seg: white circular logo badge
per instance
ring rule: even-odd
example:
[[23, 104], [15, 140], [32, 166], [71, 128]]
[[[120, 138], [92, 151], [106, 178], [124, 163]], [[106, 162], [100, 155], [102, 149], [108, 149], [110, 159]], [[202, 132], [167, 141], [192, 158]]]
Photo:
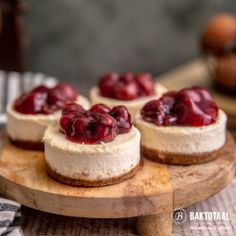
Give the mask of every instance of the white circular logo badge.
[[173, 219], [174, 223], [178, 224], [182, 224], [186, 221], [187, 217], [187, 213], [185, 209], [179, 208], [180, 209], [175, 209], [173, 213]]

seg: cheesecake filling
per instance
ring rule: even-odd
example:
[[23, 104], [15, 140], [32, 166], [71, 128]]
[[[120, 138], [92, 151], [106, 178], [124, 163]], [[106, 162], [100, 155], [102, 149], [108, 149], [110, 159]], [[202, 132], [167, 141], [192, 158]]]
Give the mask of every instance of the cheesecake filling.
[[211, 152], [220, 148], [224, 145], [226, 137], [226, 127], [227, 117], [225, 113], [220, 109], [215, 123], [205, 126], [198, 127], [182, 126], [181, 125], [175, 126], [158, 126], [152, 123], [143, 120], [141, 116], [137, 117], [135, 124], [142, 134], [141, 142], [142, 146], [152, 149], [164, 152], [172, 153], [185, 154], [198, 154]]
[[58, 125], [54, 126], [49, 126], [46, 130], [44, 137], [45, 149], [45, 157], [48, 164], [52, 170], [68, 178], [88, 180], [92, 181], [106, 179], [114, 177], [118, 177], [128, 172], [137, 166], [140, 160], [140, 132], [133, 126], [128, 133], [120, 134], [111, 142], [89, 145], [72, 142], [64, 137], [66, 136], [59, 131]]

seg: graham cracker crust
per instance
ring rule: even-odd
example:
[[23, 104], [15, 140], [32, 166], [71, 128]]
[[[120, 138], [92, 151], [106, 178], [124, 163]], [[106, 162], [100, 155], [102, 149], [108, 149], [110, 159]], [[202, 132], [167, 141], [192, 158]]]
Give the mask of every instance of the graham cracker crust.
[[46, 169], [48, 173], [51, 177], [57, 181], [61, 182], [61, 183], [73, 186], [88, 187], [99, 187], [117, 184], [122, 182], [134, 176], [142, 166], [143, 165], [143, 161], [141, 160], [139, 164], [129, 171], [129, 172], [117, 177], [113, 177], [106, 179], [90, 181], [90, 180], [79, 179], [75, 179], [69, 178], [64, 176], [52, 169], [48, 163], [46, 161]]
[[29, 141], [15, 140], [11, 139], [8, 135], [8, 137], [11, 143], [18, 147], [23, 148], [21, 149], [31, 150], [44, 151], [44, 143], [42, 142], [35, 142]]
[[142, 145], [141, 148], [142, 154], [147, 158], [151, 160], [156, 161], [161, 163], [177, 165], [184, 165], [199, 164], [208, 162], [214, 160], [219, 154], [223, 147], [220, 148], [211, 152], [195, 154], [190, 155], [186, 154], [170, 153], [148, 148]]

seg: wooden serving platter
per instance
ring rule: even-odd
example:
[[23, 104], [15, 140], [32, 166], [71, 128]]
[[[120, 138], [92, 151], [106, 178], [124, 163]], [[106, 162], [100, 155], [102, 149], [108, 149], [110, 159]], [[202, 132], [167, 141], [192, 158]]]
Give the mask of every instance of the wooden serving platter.
[[99, 218], [122, 218], [139, 216], [138, 223], [138, 229], [141, 235], [168, 235], [171, 233], [172, 221], [171, 217], [173, 209], [182, 208], [203, 200], [214, 194], [224, 188], [233, 178], [235, 174], [236, 164], [236, 147], [232, 136], [228, 133], [226, 143], [216, 160], [205, 164], [188, 166], [174, 166], [161, 164], [150, 161], [144, 158], [144, 164], [137, 174], [132, 178], [122, 183], [110, 186], [104, 187], [89, 188], [68, 186], [57, 182], [50, 178], [46, 172], [45, 167], [44, 153], [36, 151], [27, 151], [16, 147], [10, 143], [6, 137], [4, 137], [0, 163], [0, 192], [4, 195], [26, 206], [43, 211], [63, 215], [80, 217]]

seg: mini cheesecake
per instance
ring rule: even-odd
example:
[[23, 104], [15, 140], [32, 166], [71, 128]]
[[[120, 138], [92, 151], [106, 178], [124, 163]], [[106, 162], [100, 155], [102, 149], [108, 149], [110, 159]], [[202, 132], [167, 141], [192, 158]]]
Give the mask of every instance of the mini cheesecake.
[[131, 124], [129, 111], [123, 106], [118, 106], [111, 109], [106, 106], [101, 104], [93, 106], [90, 110], [86, 110], [80, 105], [72, 103], [68, 105], [63, 109], [59, 124], [50, 126], [46, 129], [44, 137], [46, 165], [49, 175], [56, 180], [69, 185], [82, 186], [102, 186], [109, 185], [121, 182], [133, 176], [138, 171], [140, 160], [140, 132]]
[[66, 84], [61, 83], [53, 88], [49, 88], [43, 85], [40, 86], [27, 93], [23, 94], [14, 101], [8, 104], [7, 109], [7, 132], [8, 136], [12, 143], [16, 145], [25, 149], [39, 150], [43, 150], [44, 146], [42, 139], [44, 132], [48, 125], [56, 123], [60, 116], [60, 110], [66, 103], [70, 102], [75, 101], [80, 104], [87, 108], [90, 106], [89, 101], [84, 97], [78, 94], [76, 90], [72, 87]]
[[129, 72], [129, 73], [122, 74], [112, 73], [102, 76], [97, 87], [93, 87], [90, 92], [90, 97], [92, 104], [100, 103], [105, 104], [110, 107], [120, 105], [124, 105], [127, 107], [133, 118], [137, 115], [145, 103], [151, 100], [156, 99], [162, 96], [167, 90], [166, 88], [159, 83], [155, 83], [151, 74], [147, 73], [134, 74]]
[[226, 135], [226, 124], [227, 118], [225, 113], [221, 110], [219, 110], [211, 95], [207, 90], [197, 87], [183, 89], [178, 92], [170, 92], [166, 94], [158, 100], [154, 100], [149, 102], [142, 108], [141, 113], [136, 119], [135, 124], [142, 134], [141, 145], [142, 152], [147, 158], [164, 163], [182, 165], [197, 164], [207, 162], [216, 158], [219, 151], [225, 143]]

